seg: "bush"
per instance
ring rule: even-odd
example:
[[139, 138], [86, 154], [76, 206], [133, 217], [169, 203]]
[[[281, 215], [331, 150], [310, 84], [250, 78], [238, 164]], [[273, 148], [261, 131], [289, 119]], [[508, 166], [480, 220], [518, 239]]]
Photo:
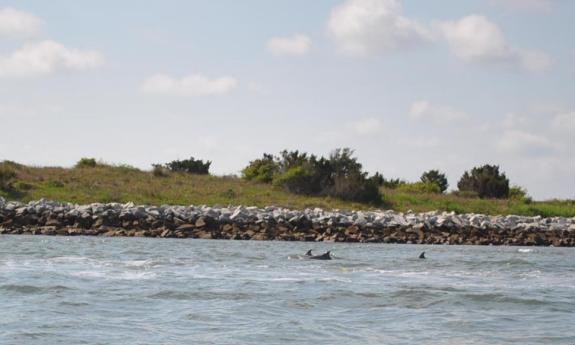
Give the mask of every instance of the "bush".
[[21, 191], [29, 191], [33, 189], [34, 187], [35, 186], [31, 184], [23, 181], [18, 181], [14, 183], [12, 187], [16, 190]]
[[362, 173], [354, 176], [340, 177], [342, 176], [335, 177], [333, 186], [329, 192], [328, 195], [345, 200], [364, 202], [376, 204], [380, 204], [382, 200], [382, 196], [379, 190], [379, 186], [372, 180], [368, 179]]
[[254, 160], [249, 163], [249, 165], [242, 170], [242, 175], [244, 179], [260, 182], [266, 183], [270, 183], [274, 180], [274, 176], [279, 170], [278, 163], [274, 161], [274, 157], [269, 154], [264, 154], [263, 158]]
[[509, 199], [521, 201], [526, 203], [530, 203], [532, 202], [532, 198], [528, 195], [527, 190], [519, 186], [515, 185], [516, 186], [512, 186], [509, 190]]
[[209, 170], [211, 163], [211, 161], [204, 162], [203, 160], [197, 159], [190, 157], [190, 159], [182, 160], [175, 160], [166, 164], [165, 163], [165, 167], [174, 172], [182, 172], [192, 174], [206, 175], [209, 174]]
[[383, 186], [383, 185], [385, 181], [385, 177], [384, 179], [383, 175], [378, 172], [375, 173], [375, 174], [370, 177], [370, 180], [378, 186]]
[[378, 172], [377, 172], [372, 176], [369, 178], [378, 186], [383, 187], [389, 189], [395, 189], [402, 185], [407, 183], [407, 182], [398, 178], [394, 179], [386, 179], [383, 175]]
[[441, 173], [437, 170], [430, 170], [428, 171], [423, 173], [420, 179], [421, 181], [422, 182], [428, 184], [428, 183], [435, 184], [437, 185], [439, 190], [438, 193], [443, 193], [447, 190], [448, 186], [448, 182], [445, 174]]
[[353, 155], [353, 150], [347, 148], [334, 150], [330, 156], [328, 161], [322, 168], [323, 172], [328, 173], [328, 177], [325, 181], [324, 191], [327, 195], [346, 200], [373, 203], [381, 203], [382, 197], [379, 190], [379, 186], [372, 180], [367, 178], [367, 173], [362, 171], [362, 166]]
[[417, 182], [413, 183], [405, 183], [396, 188], [397, 190], [403, 192], [419, 194], [435, 193], [437, 194], [441, 193], [440, 187], [436, 183], [428, 182]]
[[458, 183], [458, 189], [461, 191], [472, 191], [477, 193], [482, 198], [507, 198], [509, 195], [509, 181], [504, 173], [499, 173], [499, 167], [494, 165], [485, 165], [481, 167], [475, 167], [469, 172], [466, 171]]
[[169, 176], [169, 171], [167, 168], [160, 164], [153, 164], [152, 175], [156, 177], [165, 177]]
[[0, 166], [0, 190], [6, 190], [10, 188], [13, 181], [16, 177], [17, 176], [16, 171], [6, 166]]
[[353, 156], [353, 151], [349, 149], [338, 149], [333, 151], [329, 158], [318, 157], [297, 151], [282, 151], [278, 157], [266, 154], [261, 158], [250, 162], [248, 166], [241, 171], [244, 179], [274, 184], [294, 193], [310, 195], [329, 196], [347, 200], [365, 202], [382, 202], [377, 181], [372, 178], [367, 178], [367, 173], [362, 172], [362, 166]]
[[313, 174], [302, 166], [294, 166], [288, 170], [283, 173], [275, 175], [273, 179], [273, 185], [283, 187], [289, 191], [298, 194], [304, 194], [308, 195], [313, 194], [313, 187], [312, 183], [313, 179]]
[[82, 158], [76, 163], [75, 167], [78, 168], [93, 168], [97, 166], [98, 165], [96, 159], [92, 158]]
[[138, 172], [141, 170], [137, 168], [128, 164], [120, 164], [115, 167], [115, 168], [125, 173], [133, 173]]

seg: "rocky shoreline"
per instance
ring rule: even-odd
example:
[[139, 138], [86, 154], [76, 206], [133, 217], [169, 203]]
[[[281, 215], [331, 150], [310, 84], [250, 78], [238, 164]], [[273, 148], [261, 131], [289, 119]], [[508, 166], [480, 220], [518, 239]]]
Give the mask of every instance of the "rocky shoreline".
[[25, 203], [10, 201], [0, 198], [0, 234], [116, 236], [250, 240], [317, 241], [332, 242], [447, 244], [551, 246], [575, 247], [575, 218], [554, 217], [550, 218], [515, 216], [491, 216], [475, 214], [458, 215], [444, 212], [402, 213], [391, 211], [327, 211], [317, 208], [298, 211], [276, 207], [257, 208], [240, 206], [235, 207], [183, 206], [147, 206], [117, 203], [80, 205], [42, 200]]

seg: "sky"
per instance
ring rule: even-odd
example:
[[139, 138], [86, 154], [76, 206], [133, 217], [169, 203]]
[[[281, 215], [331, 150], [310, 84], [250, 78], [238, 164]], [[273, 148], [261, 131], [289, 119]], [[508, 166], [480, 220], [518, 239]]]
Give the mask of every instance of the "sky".
[[192, 157], [211, 160], [214, 174], [237, 174], [251, 160], [289, 148], [327, 156], [334, 148], [351, 147], [368, 172], [416, 182], [425, 170], [436, 169], [446, 173], [452, 190], [464, 171], [483, 164], [498, 164], [514, 185], [522, 186], [536, 199], [575, 197], [575, 0], [324, 0], [110, 1], [38, 0], [0, 1], [0, 158], [40, 166], [71, 166], [82, 157], [94, 157], [107, 162], [151, 169], [151, 164]]

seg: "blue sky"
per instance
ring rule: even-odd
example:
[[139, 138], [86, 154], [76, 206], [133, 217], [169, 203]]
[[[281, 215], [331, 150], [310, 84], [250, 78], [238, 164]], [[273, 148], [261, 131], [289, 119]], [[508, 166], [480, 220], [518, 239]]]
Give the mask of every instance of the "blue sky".
[[338, 147], [351, 147], [369, 172], [381, 171], [385, 176], [417, 180], [423, 171], [434, 168], [446, 172], [452, 188], [465, 170], [486, 163], [499, 164], [513, 182], [526, 188], [535, 198], [575, 198], [575, 48], [574, 2], [557, 0], [416, 1], [412, 0], [268, 1], [114, 1], [85, 2], [57, 1], [0, 1], [0, 158], [29, 164], [70, 166], [83, 156], [148, 168], [154, 163], [192, 156], [212, 160], [215, 174], [238, 173], [245, 164], [265, 152], [276, 153], [285, 148], [325, 154]]

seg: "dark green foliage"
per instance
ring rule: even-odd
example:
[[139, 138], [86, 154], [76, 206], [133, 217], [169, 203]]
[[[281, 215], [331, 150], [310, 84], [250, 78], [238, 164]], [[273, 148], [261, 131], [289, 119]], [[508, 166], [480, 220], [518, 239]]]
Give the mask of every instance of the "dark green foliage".
[[288, 170], [280, 174], [276, 174], [273, 179], [273, 183], [274, 185], [286, 188], [288, 191], [299, 194], [304, 194], [309, 195], [314, 194], [314, 186], [312, 182], [314, 177], [312, 172], [302, 166], [293, 166]]
[[381, 196], [378, 185], [372, 180], [367, 177], [367, 173], [362, 171], [362, 166], [353, 155], [353, 151], [348, 148], [334, 150], [329, 158], [329, 167], [331, 174], [326, 182], [330, 183], [324, 187], [328, 195], [340, 198], [340, 199], [375, 203], [381, 203]]
[[264, 154], [263, 158], [254, 160], [249, 163], [249, 165], [242, 170], [242, 175], [245, 179], [257, 181], [257, 182], [270, 183], [273, 181], [274, 174], [278, 172], [279, 168], [277, 162], [274, 161], [273, 155], [269, 154]]
[[370, 180], [378, 186], [383, 186], [384, 181], [385, 183], [385, 177], [384, 179], [383, 175], [378, 172], [375, 173], [375, 174], [370, 177]]
[[445, 174], [441, 173], [437, 170], [430, 170], [428, 171], [423, 173], [420, 179], [422, 183], [428, 183], [435, 184], [438, 186], [439, 190], [440, 193], [444, 193], [447, 190], [448, 186], [448, 182]]
[[192, 174], [205, 175], [209, 174], [209, 170], [211, 163], [211, 161], [204, 162], [203, 160], [197, 159], [190, 157], [190, 159], [182, 160], [175, 160], [166, 164], [165, 163], [165, 167], [171, 171], [176, 172], [182, 172]]
[[75, 167], [78, 168], [93, 168], [97, 166], [98, 165], [96, 159], [92, 158], [82, 158], [76, 163]]
[[499, 167], [494, 165], [485, 165], [481, 167], [475, 167], [469, 172], [466, 171], [458, 183], [458, 189], [461, 191], [469, 191], [476, 192], [480, 198], [507, 198], [509, 195], [509, 181], [504, 173], [499, 173]]
[[349, 149], [337, 149], [328, 158], [318, 157], [297, 151], [282, 151], [278, 158], [268, 154], [264, 154], [263, 158], [252, 161], [242, 172], [244, 178], [250, 180], [273, 184], [294, 193], [307, 195], [330, 196], [346, 200], [365, 202], [380, 203], [381, 199], [377, 182], [367, 177], [367, 173], [362, 172], [362, 166], [353, 156], [353, 151]]
[[376, 172], [372, 177], [371, 175], [370, 179], [379, 186], [382, 187], [389, 189], [395, 189], [402, 185], [407, 183], [407, 182], [398, 178], [394, 179], [386, 179], [383, 175], [378, 172]]
[[395, 189], [407, 183], [406, 181], [398, 178], [394, 178], [396, 179], [385, 179], [382, 186], [385, 188], [391, 189]]

